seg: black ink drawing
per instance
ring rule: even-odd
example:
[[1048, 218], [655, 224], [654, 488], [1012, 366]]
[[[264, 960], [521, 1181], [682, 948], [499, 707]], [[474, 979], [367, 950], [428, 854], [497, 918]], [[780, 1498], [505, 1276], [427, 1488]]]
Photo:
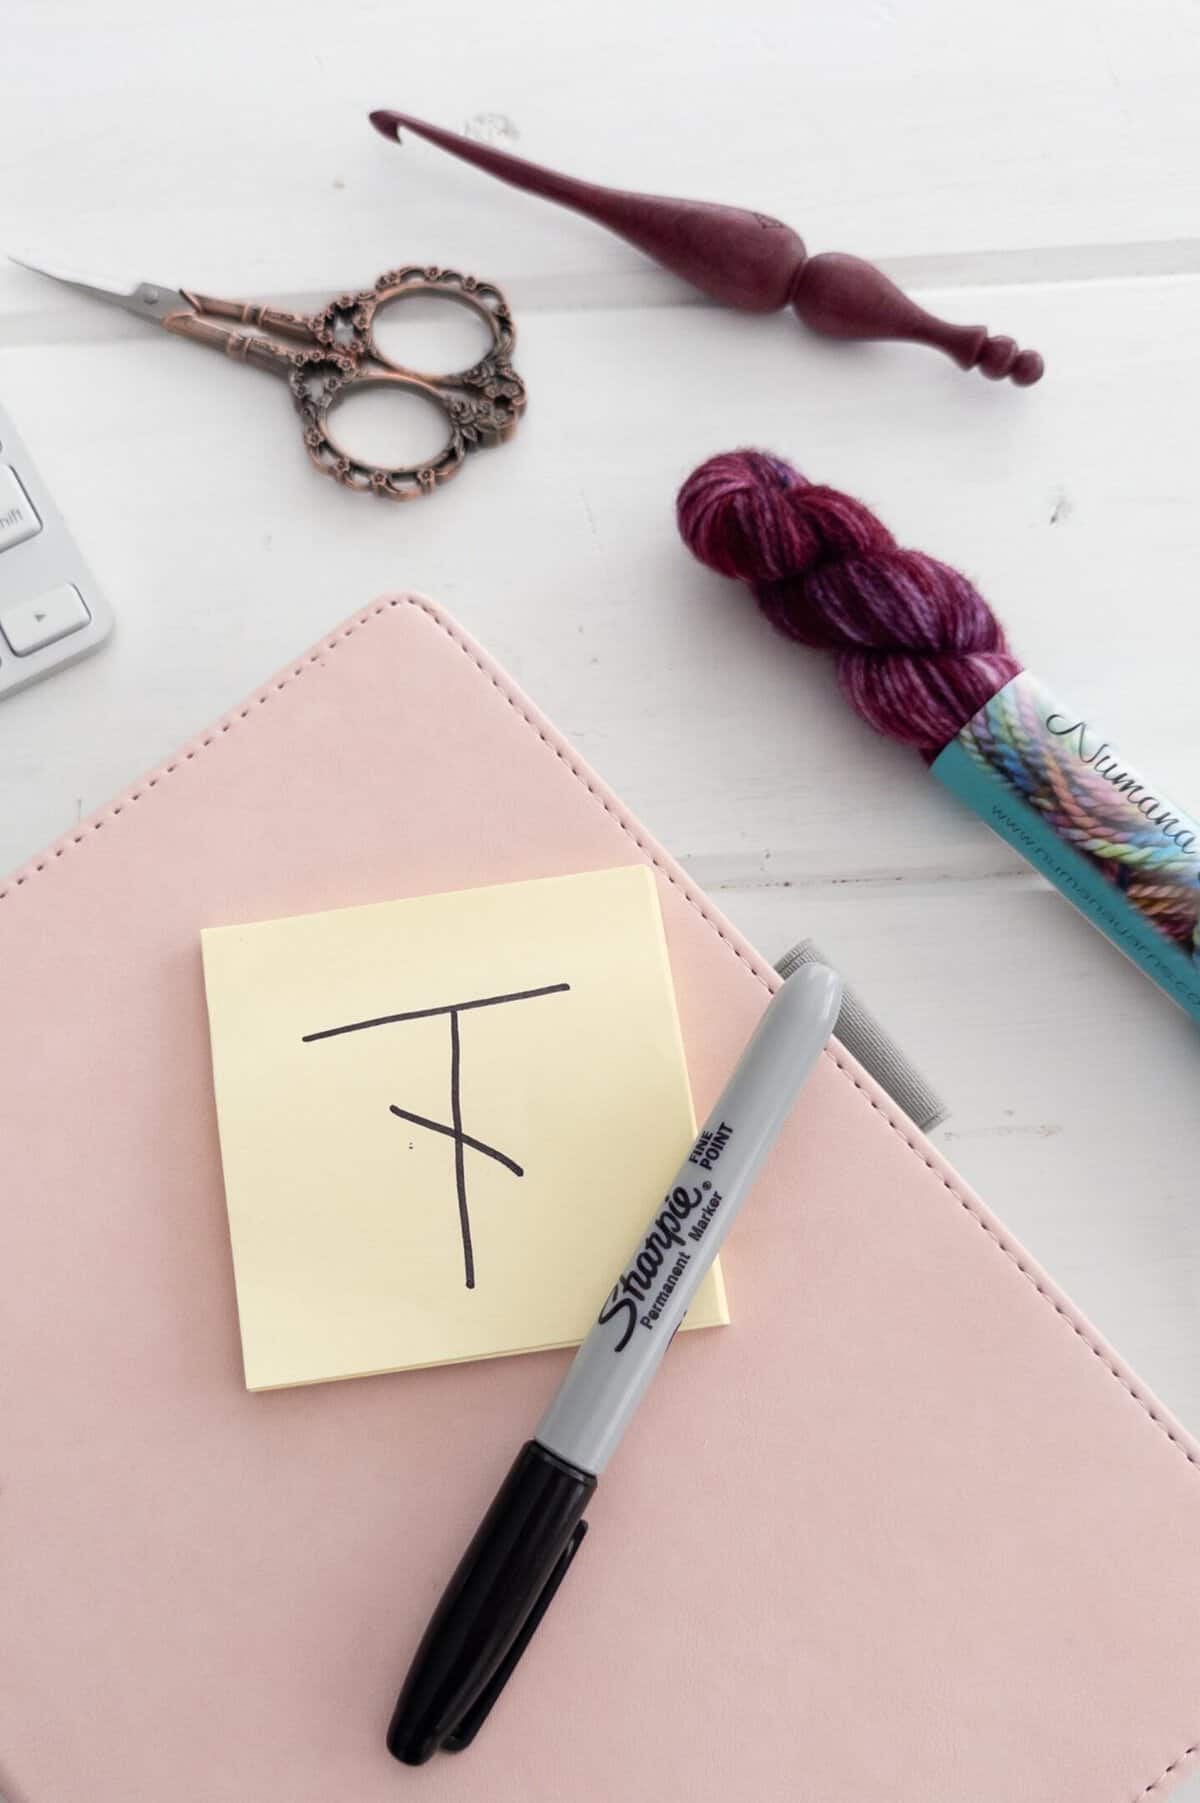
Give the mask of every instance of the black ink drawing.
[[461, 1085], [462, 1053], [460, 1015], [474, 1010], [495, 1007], [568, 991], [570, 984], [558, 983], [534, 989], [387, 1015], [321, 1030], [303, 1036], [303, 1043], [313, 1043], [352, 1033], [414, 1020], [444, 1015], [449, 1019], [450, 1047], [450, 1123], [437, 1122], [393, 1104], [389, 1111], [400, 1119], [450, 1138], [454, 1143], [455, 1183], [467, 1289], [475, 1288], [475, 1269], [467, 1195], [465, 1154], [468, 1148], [500, 1163], [520, 1179], [524, 1169], [508, 1155], [465, 1131], [462, 1118]]

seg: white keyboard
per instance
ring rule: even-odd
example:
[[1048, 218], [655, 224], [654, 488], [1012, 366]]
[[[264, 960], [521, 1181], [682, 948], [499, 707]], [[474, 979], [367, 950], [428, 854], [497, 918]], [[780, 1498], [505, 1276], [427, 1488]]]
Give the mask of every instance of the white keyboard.
[[8, 416], [0, 408], [0, 699], [97, 649], [113, 628], [110, 610]]

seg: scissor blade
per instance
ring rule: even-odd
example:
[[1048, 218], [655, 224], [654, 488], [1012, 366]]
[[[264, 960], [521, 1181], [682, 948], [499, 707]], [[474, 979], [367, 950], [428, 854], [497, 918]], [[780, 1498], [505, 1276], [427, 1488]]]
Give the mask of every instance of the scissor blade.
[[64, 270], [47, 268], [10, 254], [9, 260], [33, 272], [71, 287], [91, 297], [117, 306], [155, 322], [160, 322], [171, 314], [190, 309], [191, 304], [181, 292], [145, 281], [131, 285], [97, 283]]

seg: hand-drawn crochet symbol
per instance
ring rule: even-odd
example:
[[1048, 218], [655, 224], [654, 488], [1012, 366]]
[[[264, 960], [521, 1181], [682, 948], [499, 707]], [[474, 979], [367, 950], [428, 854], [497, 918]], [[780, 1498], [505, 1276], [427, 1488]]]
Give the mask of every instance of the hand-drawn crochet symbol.
[[475, 1288], [475, 1269], [466, 1184], [466, 1153], [468, 1149], [497, 1161], [520, 1179], [524, 1174], [522, 1166], [502, 1151], [466, 1131], [463, 1125], [461, 1090], [462, 1060], [461, 1015], [470, 1011], [501, 1006], [568, 991], [571, 985], [562, 982], [515, 993], [491, 996], [398, 1013], [327, 1028], [303, 1036], [303, 1043], [314, 1043], [352, 1033], [415, 1020], [446, 1015], [449, 1021], [450, 1071], [450, 1123], [438, 1122], [394, 1104], [389, 1106], [392, 1116], [451, 1139], [454, 1146], [455, 1187], [464, 1261], [465, 1284], [468, 1289]]

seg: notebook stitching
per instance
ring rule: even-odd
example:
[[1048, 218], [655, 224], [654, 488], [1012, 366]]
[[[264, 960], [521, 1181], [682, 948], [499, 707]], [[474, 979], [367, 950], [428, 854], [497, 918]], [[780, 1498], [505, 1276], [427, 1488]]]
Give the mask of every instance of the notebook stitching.
[[1138, 1793], [1132, 1803], [1139, 1803], [1155, 1791], [1191, 1757], [1200, 1752], [1200, 1741], [1194, 1745], [1189, 1747], [1163, 1770], [1159, 1776]]
[[[385, 600], [347, 625], [197, 743], [160, 768], [107, 812], [94, 820], [0, 890], [0, 902], [63, 856], [71, 845], [79, 846], [185, 763], [191, 761], [284, 688], [360, 628], [396, 607], [414, 606], [451, 640], [636, 846], [656, 869], [683, 895], [687, 902], [764, 989], [770, 988], [762, 974], [706, 911], [696, 892], [661, 861], [618, 810], [523, 706], [509, 687], [476, 655], [474, 647], [429, 604], [414, 595]], [[1200, 1458], [1190, 1451], [1072, 1315], [1026, 1266], [1013, 1246], [980, 1214], [978, 1205], [955, 1186], [832, 1050], [824, 1053], [908, 1149], [954, 1198], [1089, 1350], [1193, 1468], [1200, 1469]]]
[[[71, 845], [81, 845], [184, 764], [188, 763], [282, 690], [359, 629], [395, 607], [414, 606], [450, 639], [602, 808], [651, 863], [682, 894], [690, 906], [765, 990], [770, 988], [762, 974], [707, 912], [694, 889], [666, 866], [564, 750], [524, 708], [510, 688], [476, 655], [473, 647], [433, 607], [416, 596], [400, 596], [382, 602], [344, 627], [198, 742], [160, 768], [81, 832], [72, 834], [0, 890], [1, 902], [64, 856]], [[974, 1201], [960, 1191], [859, 1081], [853, 1070], [827, 1048], [825, 1055], [910, 1151], [954, 1198], [1065, 1323], [1194, 1469], [1200, 1469], [1200, 1462], [1074, 1318], [1022, 1262], [1014, 1247], [983, 1217]], [[1200, 1749], [1199, 1742], [1187, 1748], [1132, 1800], [1142, 1803]]]

